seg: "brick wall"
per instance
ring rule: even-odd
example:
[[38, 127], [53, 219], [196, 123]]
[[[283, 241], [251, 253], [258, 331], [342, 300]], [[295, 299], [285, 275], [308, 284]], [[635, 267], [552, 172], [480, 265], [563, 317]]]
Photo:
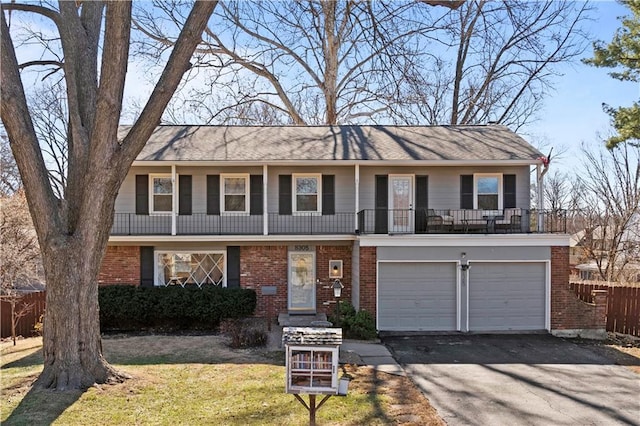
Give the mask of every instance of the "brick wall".
[[565, 330], [605, 330], [606, 326], [605, 314], [606, 304], [606, 298], [600, 295], [596, 298], [595, 303], [591, 304], [581, 301], [570, 287], [569, 280], [569, 247], [553, 246], [551, 250], [551, 332]]
[[352, 287], [351, 283], [352, 267], [352, 246], [316, 246], [316, 276], [320, 280], [320, 284], [316, 288], [316, 293], [317, 311], [329, 314], [333, 313], [336, 299], [333, 294], [332, 280], [329, 280], [329, 260], [343, 260], [343, 277], [341, 281], [344, 287], [341, 294], [340, 300], [351, 301]]
[[[288, 246], [242, 246], [240, 250], [240, 284], [242, 288], [253, 288], [257, 294], [257, 304], [255, 316], [276, 318], [279, 313], [286, 313], [288, 309]], [[344, 286], [341, 298], [345, 300], [350, 300], [351, 294], [351, 246], [316, 246], [316, 277], [321, 281], [316, 286], [316, 307], [318, 312], [330, 313], [334, 309], [334, 302], [326, 305], [322, 302], [335, 301], [332, 288], [323, 288], [329, 286], [329, 260], [343, 260], [343, 277], [342, 282]], [[262, 295], [262, 286], [276, 286], [276, 295]]]
[[377, 251], [377, 247], [360, 247], [360, 278], [360, 288], [359, 292], [360, 300], [360, 309], [368, 311], [376, 318], [376, 301], [377, 297], [376, 292], [376, 273]]
[[[287, 246], [241, 246], [240, 251], [240, 284], [242, 288], [253, 288], [257, 294], [257, 304], [255, 316], [276, 318], [279, 312], [287, 312], [287, 275], [288, 251]], [[277, 286], [277, 295], [264, 296], [261, 293], [261, 286]]]
[[127, 284], [130, 285], [140, 285], [140, 246], [108, 246], [99, 274], [98, 281], [99, 285]]

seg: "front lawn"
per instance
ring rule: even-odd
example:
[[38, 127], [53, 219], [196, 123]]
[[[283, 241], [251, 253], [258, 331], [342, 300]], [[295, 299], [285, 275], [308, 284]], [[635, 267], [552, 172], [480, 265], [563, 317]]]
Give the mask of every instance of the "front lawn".
[[[2, 343], [0, 422], [4, 425], [73, 424], [127, 425], [142, 424], [296, 425], [308, 423], [308, 413], [294, 397], [284, 393], [284, 357], [282, 352], [267, 353], [253, 350], [232, 350], [227, 347], [225, 338], [218, 336], [152, 336], [110, 337], [103, 340], [105, 356], [114, 366], [134, 377], [121, 384], [97, 386], [83, 392], [65, 392], [33, 391], [30, 385], [42, 369], [41, 339], [24, 339], [16, 347]], [[331, 397], [317, 413], [317, 423], [324, 425], [443, 424], [429, 403], [408, 379], [377, 372], [367, 367], [346, 366], [353, 378], [348, 397]]]

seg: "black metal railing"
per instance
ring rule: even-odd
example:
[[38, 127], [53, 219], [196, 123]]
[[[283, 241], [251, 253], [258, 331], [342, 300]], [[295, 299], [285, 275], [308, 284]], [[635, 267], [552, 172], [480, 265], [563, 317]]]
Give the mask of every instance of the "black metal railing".
[[[201, 213], [189, 215], [180, 215], [176, 217], [176, 235], [262, 235], [264, 231], [264, 215], [229, 214], [211, 215]], [[338, 213], [331, 215], [324, 215], [309, 213], [290, 215], [280, 215], [276, 213], [268, 213], [268, 234], [312, 235], [317, 234], [355, 234], [354, 213]], [[172, 219], [170, 215], [137, 215], [133, 213], [116, 213], [110, 235], [171, 235], [172, 229]]]
[[298, 213], [291, 215], [281, 215], [277, 213], [269, 213], [268, 220], [268, 226], [269, 234], [275, 234], [279, 235], [286, 234], [314, 235], [323, 234], [355, 234], [354, 213], [338, 213], [327, 215], [322, 215], [318, 213]]
[[566, 210], [534, 210], [515, 208], [509, 208], [500, 210], [485, 210], [451, 209], [442, 210], [432, 209], [366, 209], [358, 212], [358, 233], [363, 234], [419, 234], [482, 233], [487, 234], [510, 233], [566, 233]]
[[[357, 228], [354, 227], [354, 213], [338, 213], [331, 215], [308, 213], [289, 215], [281, 215], [277, 213], [268, 213], [267, 221], [268, 235], [310, 235], [333, 234], [430, 234], [475, 233], [495, 234], [502, 233], [566, 233], [567, 217], [565, 210], [534, 210], [514, 208], [501, 210], [427, 209], [362, 209], [357, 215]], [[264, 231], [264, 216], [240, 214], [209, 215], [202, 213], [188, 215], [180, 215], [176, 217], [176, 235], [262, 235]], [[116, 213], [110, 235], [172, 235], [172, 218], [168, 215], [137, 215], [133, 213]]]

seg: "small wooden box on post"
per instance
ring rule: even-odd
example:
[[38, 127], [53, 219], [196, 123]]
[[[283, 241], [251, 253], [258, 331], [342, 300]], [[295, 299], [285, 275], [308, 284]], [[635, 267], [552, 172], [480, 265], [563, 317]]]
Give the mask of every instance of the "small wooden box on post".
[[[286, 352], [286, 392], [294, 395], [299, 402], [309, 411], [310, 425], [315, 425], [315, 413], [332, 395], [338, 395], [339, 388], [344, 390], [346, 396], [346, 389], [340, 387], [338, 376], [339, 347], [342, 342], [342, 328], [300, 327], [284, 327], [283, 332], [283, 341]], [[299, 394], [309, 394], [309, 401], [308, 405]], [[321, 401], [316, 406], [316, 395], [325, 395]]]

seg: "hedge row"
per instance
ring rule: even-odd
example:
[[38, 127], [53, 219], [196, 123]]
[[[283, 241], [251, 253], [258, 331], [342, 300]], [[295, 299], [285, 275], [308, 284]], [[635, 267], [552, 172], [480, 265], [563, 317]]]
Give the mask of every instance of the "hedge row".
[[252, 290], [236, 288], [223, 288], [215, 286], [207, 286], [202, 288], [162, 287], [147, 288], [143, 287], [113, 285], [99, 288], [100, 321], [102, 330], [171, 329], [212, 329], [217, 327], [223, 319], [241, 318], [253, 315], [256, 305], [256, 293]]

